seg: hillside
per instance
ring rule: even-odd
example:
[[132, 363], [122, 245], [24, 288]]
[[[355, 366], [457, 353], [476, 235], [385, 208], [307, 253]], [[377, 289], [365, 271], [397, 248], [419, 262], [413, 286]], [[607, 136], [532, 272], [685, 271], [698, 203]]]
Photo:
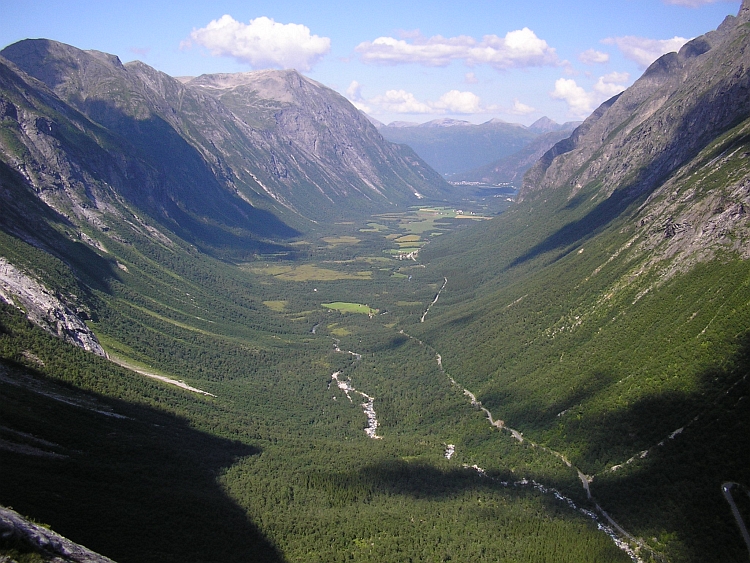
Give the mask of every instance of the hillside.
[[[25, 40], [5, 48], [0, 54], [24, 72], [44, 83], [62, 100], [127, 147], [126, 155], [145, 161], [151, 177], [136, 182], [149, 194], [137, 194], [136, 205], [159, 217], [178, 215], [187, 211], [174, 208], [185, 205], [188, 213], [207, 212], [204, 222], [236, 226], [240, 218], [217, 215], [238, 207], [240, 214], [251, 214], [246, 205], [271, 212], [286, 222], [301, 226], [308, 224], [305, 219], [319, 220], [344, 210], [354, 213], [415, 203], [422, 197], [443, 197], [449, 188], [409, 150], [384, 142], [373, 126], [339, 94], [294, 72], [267, 72], [218, 77], [199, 77], [187, 85], [138, 61], [123, 66], [116, 57], [45, 40]], [[185, 225], [183, 236], [195, 230], [195, 225]], [[273, 219], [249, 219], [255, 226]], [[95, 178], [112, 184], [109, 178]]]
[[[747, 551], [727, 497], [749, 522], [750, 504], [741, 493], [750, 487], [750, 254], [750, 0], [745, 0], [737, 17], [654, 63], [632, 88], [608, 101], [528, 170], [516, 204], [499, 216], [441, 203], [451, 188], [409, 150], [384, 142], [368, 119], [327, 89], [290, 70], [174, 79], [144, 65], [43, 40], [21, 42], [2, 51], [0, 76], [0, 504], [118, 562], [512, 561], [517, 563], [746, 562]], [[28, 543], [0, 533], [0, 558], [41, 557]], [[515, 126], [526, 145], [554, 125], [542, 120], [533, 131]], [[441, 121], [421, 130], [466, 130], [466, 125]]]
[[[400, 328], [426, 312], [437, 288], [415, 258], [429, 241], [487, 217], [442, 206], [411, 210], [417, 184], [393, 176], [433, 175], [420, 197], [438, 196], [447, 185], [410, 152], [382, 141], [356, 112], [356, 123], [340, 118], [350, 108], [295, 73], [200, 77], [187, 86], [139, 63], [122, 65], [112, 56], [34, 40], [5, 51], [39, 77], [34, 78], [6, 59], [0, 59], [0, 205], [0, 466], [0, 503], [115, 561], [281, 561], [494, 560], [625, 561], [626, 556], [593, 518], [529, 486], [528, 477], [550, 476], [550, 484], [571, 489], [576, 476], [560, 465], [545, 471], [529, 449], [499, 443], [513, 469], [490, 465], [482, 444], [494, 438], [484, 418], [442, 372], [434, 352]], [[374, 152], [346, 162], [389, 162], [380, 199], [364, 188], [342, 195], [353, 169], [327, 166], [345, 158], [349, 146]], [[269, 161], [254, 160], [248, 138], [262, 139], [259, 150], [290, 145], [292, 152], [268, 152], [272, 162], [297, 162], [259, 188], [241, 178], [261, 175]], [[0, 558], [39, 558], [26, 543], [0, 537]], [[342, 183], [312, 184], [321, 169]], [[347, 141], [352, 122], [362, 128]], [[405, 153], [409, 171], [398, 165]], [[308, 173], [309, 184], [294, 179]]]
[[718, 29], [657, 60], [631, 88], [604, 104], [569, 137], [556, 145], [526, 174], [518, 205], [486, 228], [432, 243], [421, 255], [435, 279], [448, 278], [438, 303], [417, 333], [441, 352], [445, 369], [470, 390], [494, 415], [532, 441], [560, 452], [592, 479], [591, 492], [615, 520], [673, 561], [740, 561], [748, 556], [721, 489], [724, 482], [750, 483], [745, 439], [750, 420], [744, 399], [750, 390], [748, 361], [750, 204], [750, 104], [749, 85], [750, 5], [745, 1], [736, 19], [730, 16]]

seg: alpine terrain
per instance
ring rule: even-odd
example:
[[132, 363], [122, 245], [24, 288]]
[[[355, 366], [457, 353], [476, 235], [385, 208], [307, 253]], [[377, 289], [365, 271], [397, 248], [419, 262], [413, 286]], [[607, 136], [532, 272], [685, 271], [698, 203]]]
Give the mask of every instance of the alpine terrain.
[[544, 119], [532, 128], [493, 123], [484, 128], [511, 136], [506, 152], [465, 166], [466, 182], [516, 182], [526, 169], [515, 203], [470, 196], [450, 184], [428, 165], [430, 156], [385, 139], [384, 129], [477, 131], [480, 127], [442, 121], [430, 127], [377, 127], [342, 96], [292, 70], [173, 78], [144, 64], [41, 39], [20, 41], [0, 54], [0, 561], [526, 562], [740, 562], [748, 558], [750, 506], [750, 8], [745, 0], [737, 16], [654, 62], [633, 86], [603, 104], [571, 133]]

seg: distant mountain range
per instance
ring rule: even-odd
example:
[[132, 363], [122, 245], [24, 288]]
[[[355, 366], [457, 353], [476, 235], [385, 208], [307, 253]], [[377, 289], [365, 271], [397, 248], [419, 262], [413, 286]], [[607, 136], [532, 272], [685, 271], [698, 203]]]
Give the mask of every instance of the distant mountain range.
[[[455, 120], [376, 127], [341, 96], [291, 70], [174, 79], [139, 62], [123, 64], [114, 56], [43, 40], [22, 41], [0, 52], [0, 385], [3, 389], [2, 416], [3, 501], [100, 552], [134, 561], [401, 560], [449, 560], [747, 562], [747, 547], [735, 518], [749, 520], [750, 350], [750, 0], [744, 0], [738, 16], [655, 61], [629, 89], [607, 101], [573, 131], [544, 118], [530, 127], [492, 121], [478, 126]], [[428, 164], [445, 158], [441, 174], [476, 182], [522, 181], [515, 205], [493, 219], [431, 209], [411, 223], [395, 213], [420, 202], [446, 202], [456, 191]], [[349, 395], [355, 384], [377, 415], [383, 440], [365, 437], [363, 411]], [[424, 241], [405, 261], [388, 258], [383, 244], [409, 248]], [[368, 315], [333, 311], [333, 303], [366, 308]], [[170, 389], [159, 372], [174, 376]]]
[[558, 142], [569, 137], [573, 130], [579, 123], [573, 122], [560, 125], [550, 122], [555, 125], [548, 130], [540, 128], [536, 131], [544, 131], [521, 149], [514, 153], [498, 160], [470, 171], [453, 175], [449, 178], [452, 183], [467, 182], [493, 185], [512, 184], [519, 188], [527, 170], [539, 160], [539, 158]]
[[[498, 161], [517, 155], [533, 142], [538, 141], [531, 153], [540, 155], [559, 140], [570, 134], [578, 122], [558, 124], [544, 116], [528, 127], [520, 124], [508, 123], [499, 119], [493, 119], [478, 125], [462, 120], [443, 118], [421, 123], [397, 121], [386, 125], [373, 120], [379, 131], [387, 140], [408, 145], [434, 169], [451, 181], [472, 179], [487, 176], [489, 182], [505, 182], [509, 173], [491, 174], [482, 171], [499, 165]], [[513, 177], [519, 179], [525, 171], [523, 164], [514, 166]], [[538, 137], [553, 132], [554, 136], [537, 141]], [[540, 153], [540, 146], [546, 147]]]

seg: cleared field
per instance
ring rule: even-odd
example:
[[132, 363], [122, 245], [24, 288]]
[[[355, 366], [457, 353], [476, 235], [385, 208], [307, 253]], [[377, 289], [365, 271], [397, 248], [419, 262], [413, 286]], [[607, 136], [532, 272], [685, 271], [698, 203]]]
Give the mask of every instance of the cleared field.
[[359, 229], [359, 232], [386, 232], [391, 229], [387, 226], [373, 222], [367, 223], [367, 227]]
[[357, 238], [352, 236], [344, 235], [343, 236], [333, 237], [324, 237], [322, 240], [332, 246], [343, 245], [349, 245], [358, 244], [361, 240]]
[[378, 313], [380, 310], [372, 308], [367, 305], [357, 303], [341, 302], [335, 302], [331, 303], [322, 303], [321, 305], [326, 308], [338, 311], [344, 313], [353, 313], [373, 315]]
[[285, 311], [288, 301], [284, 300], [270, 300], [268, 301], [263, 301], [263, 304], [270, 309], [277, 312], [281, 312]]
[[419, 242], [422, 238], [418, 235], [411, 234], [413, 235], [406, 235], [396, 238], [394, 242], [398, 244], [404, 243], [408, 243]]
[[369, 271], [363, 271], [352, 273], [344, 272], [328, 268], [324, 268], [311, 264], [296, 265], [280, 264], [266, 265], [268, 266], [245, 268], [251, 273], [272, 276], [278, 279], [289, 281], [323, 281], [346, 280], [360, 280], [371, 279], [373, 273]]

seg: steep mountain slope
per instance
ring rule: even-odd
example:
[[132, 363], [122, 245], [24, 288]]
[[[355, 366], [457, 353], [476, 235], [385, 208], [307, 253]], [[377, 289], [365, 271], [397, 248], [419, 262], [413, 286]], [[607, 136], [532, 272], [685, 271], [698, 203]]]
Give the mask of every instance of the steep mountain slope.
[[750, 319], [750, 159], [750, 2], [745, 1], [737, 17], [729, 17], [720, 28], [657, 60], [630, 89], [604, 104], [569, 137], [552, 148], [526, 175], [517, 205], [492, 223], [452, 240], [436, 240], [420, 254], [436, 282], [447, 277], [445, 288], [426, 321], [410, 329], [441, 352], [444, 368], [499, 418], [534, 441], [560, 452], [591, 478], [591, 493], [618, 522], [669, 561], [742, 561], [748, 554], [721, 489], [724, 482], [750, 483], [746, 438], [750, 423], [745, 397], [750, 393], [748, 351]]
[[[549, 126], [553, 130], [548, 131], [544, 130], [541, 134], [524, 147], [510, 155], [486, 165], [470, 171], [451, 176], [451, 182], [463, 181], [470, 182], [478, 182], [497, 185], [507, 183], [520, 184], [526, 172], [550, 149], [557, 143], [567, 138], [572, 132], [575, 127], [571, 123], [568, 128], [559, 126]], [[540, 126], [537, 130], [543, 130]]]
[[517, 152], [538, 136], [539, 132], [533, 131], [521, 125], [508, 123], [494, 119], [479, 125], [475, 125], [468, 122], [440, 119], [417, 125], [406, 126], [398, 122], [378, 129], [385, 139], [394, 142], [408, 145], [433, 168], [445, 176], [450, 176], [477, 168]]
[[[0, 78], [2, 119], [0, 144], [4, 183], [3, 197], [7, 211], [3, 219], [4, 227], [25, 232], [25, 236], [38, 239], [41, 234], [34, 225], [36, 215], [28, 213], [27, 196], [34, 195], [70, 226], [79, 222], [106, 234], [117, 223], [145, 231], [154, 228], [138, 217], [147, 214], [164, 228], [198, 245], [208, 248], [234, 247], [249, 252], [279, 247], [272, 239], [283, 240], [298, 233], [269, 212], [251, 205], [227, 190], [195, 149], [176, 134], [159, 118], [129, 119], [114, 111], [105, 113], [113, 120], [120, 120], [122, 135], [103, 127], [62, 101], [42, 84], [19, 71], [9, 62], [0, 58]], [[153, 230], [152, 236], [164, 236]]]
[[[254, 79], [251, 74], [213, 78], [214, 87], [222, 79], [222, 88], [206, 88], [212, 77], [203, 77], [188, 86], [137, 61], [123, 66], [116, 57], [98, 52], [88, 52], [48, 40], [25, 40], [5, 48], [2, 55], [52, 89], [56, 94], [110, 132], [129, 143], [136, 153], [160, 172], [164, 191], [170, 193], [182, 185], [181, 199], [201, 198], [198, 186], [211, 185], [233, 197], [270, 210], [289, 221], [299, 222], [301, 214], [317, 220], [338, 213], [413, 203], [420, 197], [441, 197], [448, 187], [411, 152], [383, 141], [372, 125], [338, 94], [295, 73], [266, 73]], [[251, 86], [254, 80], [259, 84], [276, 83], [258, 94]], [[208, 194], [205, 201], [195, 202], [198, 209], [215, 197]], [[314, 94], [316, 102], [308, 105], [307, 99]], [[216, 202], [212, 205], [223, 209], [226, 205]]]

